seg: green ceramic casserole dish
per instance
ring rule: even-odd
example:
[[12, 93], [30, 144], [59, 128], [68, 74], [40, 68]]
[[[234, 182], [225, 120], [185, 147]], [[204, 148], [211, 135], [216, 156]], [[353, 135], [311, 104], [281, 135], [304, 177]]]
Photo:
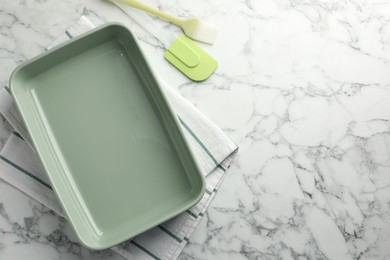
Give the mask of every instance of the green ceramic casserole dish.
[[202, 198], [205, 188], [204, 179], [181, 130], [177, 119], [134, 37], [125, 26], [114, 23], [109, 23], [86, 33], [24, 63], [14, 70], [10, 80], [11, 91], [20, 112], [25, 122], [36, 151], [40, 158], [63, 208], [82, 243], [92, 249], [105, 249], [127, 240], [175, 216], [196, 204]]

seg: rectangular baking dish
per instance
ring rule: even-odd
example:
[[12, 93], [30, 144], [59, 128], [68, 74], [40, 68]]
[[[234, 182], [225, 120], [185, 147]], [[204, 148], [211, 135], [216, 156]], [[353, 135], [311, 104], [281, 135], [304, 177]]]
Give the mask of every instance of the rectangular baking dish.
[[70, 221], [82, 243], [92, 249], [104, 249], [115, 245], [133, 237], [175, 216], [196, 204], [201, 198], [205, 189], [204, 179], [181, 130], [178, 121], [136, 41], [128, 29], [119, 24], [110, 23], [71, 40], [19, 66], [11, 75], [10, 84], [12, 94], [25, 122], [36, 150], [45, 168], [55, 191]]

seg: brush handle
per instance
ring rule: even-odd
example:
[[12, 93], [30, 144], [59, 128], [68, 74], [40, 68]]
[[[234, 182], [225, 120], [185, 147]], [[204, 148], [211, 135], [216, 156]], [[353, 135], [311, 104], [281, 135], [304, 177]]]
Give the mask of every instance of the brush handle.
[[149, 6], [140, 2], [137, 0], [118, 0], [121, 2], [129, 5], [135, 8], [145, 11], [161, 18], [165, 20], [180, 26], [183, 24], [184, 20], [168, 14], [160, 11]]
[[164, 31], [156, 22], [152, 20], [150, 16], [149, 16], [143, 12], [123, 3], [119, 1], [114, 1], [113, 3], [117, 5], [119, 8], [133, 19], [140, 25], [159, 40], [161, 42], [162, 42], [165, 48], [168, 49], [172, 43], [173, 42], [174, 42], [176, 38], [169, 34]]

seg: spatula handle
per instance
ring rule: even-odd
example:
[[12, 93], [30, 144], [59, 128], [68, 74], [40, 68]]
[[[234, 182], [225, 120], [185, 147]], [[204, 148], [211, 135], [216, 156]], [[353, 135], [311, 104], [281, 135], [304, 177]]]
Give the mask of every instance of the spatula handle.
[[114, 1], [115, 4], [122, 10], [139, 24], [153, 35], [159, 40], [161, 41], [166, 49], [170, 48], [169, 47], [176, 38], [169, 34], [165, 31], [154, 21], [153, 21], [151, 17], [145, 13], [121, 2], [119, 1]]
[[168, 14], [160, 11], [149, 6], [140, 2], [137, 0], [118, 0], [121, 2], [129, 5], [135, 8], [145, 11], [161, 18], [165, 20], [173, 23], [180, 26], [183, 22], [183, 20], [174, 16]]

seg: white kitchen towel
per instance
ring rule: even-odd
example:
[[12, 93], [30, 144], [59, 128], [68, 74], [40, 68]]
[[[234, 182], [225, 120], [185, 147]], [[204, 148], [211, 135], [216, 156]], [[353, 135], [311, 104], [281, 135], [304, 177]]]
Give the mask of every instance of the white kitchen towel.
[[[200, 202], [190, 209], [176, 217], [122, 244], [111, 249], [115, 251], [128, 259], [176, 259], [183, 249], [217, 191], [234, 155], [238, 148], [222, 131], [187, 101], [163, 82], [162, 85], [171, 104], [178, 117], [186, 137], [189, 142], [206, 180], [206, 192]], [[40, 162], [32, 147], [28, 134], [7, 87], [0, 90], [0, 112], [15, 129], [0, 152], [0, 177], [55, 211], [61, 216], [63, 213]], [[51, 47], [78, 35], [94, 27], [88, 19], [81, 17], [79, 21], [65, 32]]]

